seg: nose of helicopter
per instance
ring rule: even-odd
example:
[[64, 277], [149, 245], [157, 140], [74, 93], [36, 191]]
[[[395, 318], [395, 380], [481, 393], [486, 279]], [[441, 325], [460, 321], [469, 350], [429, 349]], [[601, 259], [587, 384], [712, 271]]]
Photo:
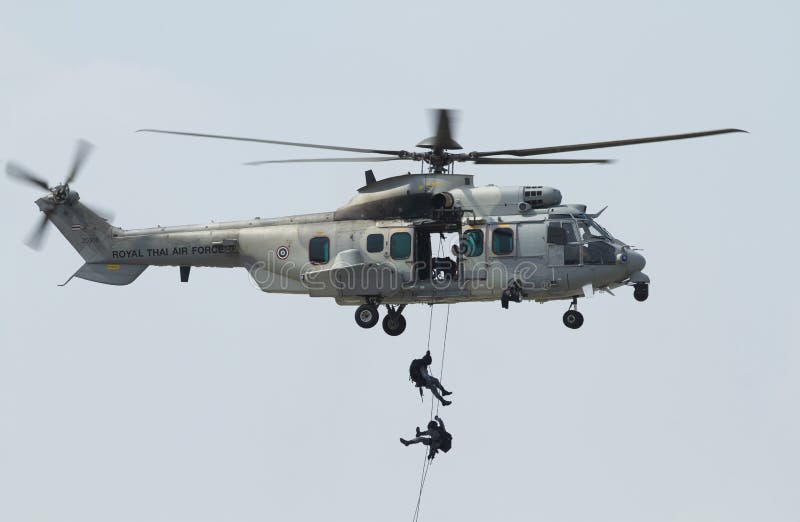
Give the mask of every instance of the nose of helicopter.
[[629, 273], [632, 273], [640, 271], [645, 267], [646, 263], [644, 256], [637, 252], [633, 251], [627, 254], [629, 260], [627, 261]]

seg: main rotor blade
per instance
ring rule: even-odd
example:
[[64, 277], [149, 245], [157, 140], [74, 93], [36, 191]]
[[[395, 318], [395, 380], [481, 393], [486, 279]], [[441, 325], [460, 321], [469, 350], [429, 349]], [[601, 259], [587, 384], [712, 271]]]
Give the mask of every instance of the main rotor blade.
[[48, 213], [44, 213], [41, 219], [38, 224], [29, 236], [25, 243], [29, 247], [35, 250], [39, 250], [47, 228], [46, 228], [48, 221]]
[[33, 184], [45, 190], [49, 190], [48, 183], [40, 177], [22, 166], [12, 162], [6, 164], [6, 172], [9, 177]]
[[374, 162], [393, 161], [407, 159], [413, 159], [411, 158], [389, 157], [384, 157], [367, 157], [345, 158], [317, 158], [299, 159], [277, 160], [270, 160], [246, 162], [244, 165], [254, 166], [256, 165], [280, 163], [300, 163], [323, 162]]
[[436, 134], [418, 143], [417, 146], [437, 150], [458, 150], [462, 149], [461, 145], [456, 142], [452, 136], [451, 123], [451, 115], [454, 115], [454, 111], [446, 109], [438, 109], [432, 112], [435, 114], [436, 122]]
[[397, 150], [369, 149], [316, 144], [282, 141], [251, 138], [199, 133], [151, 129], [141, 129], [136, 132], [146, 132], [168, 134], [218, 139], [263, 143], [292, 146], [342, 151], [364, 153], [370, 153], [392, 155], [404, 155], [407, 151]]
[[582, 164], [586, 163], [593, 164], [604, 164], [613, 163], [615, 160], [605, 159], [536, 159], [514, 158], [477, 158], [479, 159], [471, 160], [467, 159], [466, 161], [471, 161], [475, 164]]
[[76, 147], [75, 155], [72, 166], [63, 184], [69, 184], [75, 179], [80, 169], [86, 158], [93, 148], [93, 145], [87, 141], [83, 140], [79, 140]]
[[725, 129], [679, 134], [601, 142], [534, 148], [524, 149], [513, 149], [483, 152], [474, 152], [469, 154], [473, 157], [481, 157], [499, 155], [528, 156], [535, 155], [559, 153], [602, 148], [623, 146], [665, 141], [695, 138], [728, 133], [741, 132], [748, 132], [743, 130], [730, 128]]

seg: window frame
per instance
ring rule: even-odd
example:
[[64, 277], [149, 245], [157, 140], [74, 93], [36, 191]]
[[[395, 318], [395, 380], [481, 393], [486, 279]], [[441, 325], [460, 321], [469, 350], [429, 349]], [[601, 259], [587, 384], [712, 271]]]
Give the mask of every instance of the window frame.
[[[369, 253], [379, 253], [385, 251], [385, 243], [386, 241], [384, 233], [372, 233], [367, 235], [366, 240], [366, 251]], [[370, 238], [374, 238], [376, 236], [380, 236], [380, 250], [372, 250], [370, 247]]]
[[[389, 244], [389, 249], [390, 257], [394, 260], [398, 260], [398, 261], [410, 259], [413, 253], [413, 237], [411, 233], [407, 231], [397, 231], [399, 232], [394, 232], [390, 235]], [[395, 236], [404, 235], [408, 236], [408, 254], [402, 257], [396, 257], [394, 254], [394, 241]]]
[[473, 258], [480, 257], [484, 256], [485, 252], [485, 235], [483, 230], [479, 228], [474, 228], [465, 230], [462, 234], [462, 241], [466, 241], [463, 238], [467, 236], [480, 235], [480, 243], [475, 242], [476, 246], [479, 250], [477, 253], [473, 254], [468, 253], [465, 247], [465, 251], [463, 252], [463, 256], [467, 258]]
[[[504, 257], [513, 255], [516, 247], [515, 243], [514, 232], [513, 228], [509, 227], [497, 227], [492, 230], [492, 234], [491, 249], [492, 254], [496, 256], [500, 256]], [[495, 250], [495, 235], [499, 232], [501, 232], [500, 236], [505, 235], [510, 235], [511, 239], [511, 250], [507, 252], [500, 253]]]
[[567, 235], [566, 231], [563, 227], [561, 221], [549, 221], [548, 224], [546, 238], [546, 243], [553, 245], [563, 246], [567, 244]]
[[[330, 262], [331, 253], [330, 244], [330, 238], [327, 236], [315, 236], [310, 238], [308, 244], [308, 258], [310, 263], [314, 265], [324, 265]], [[323, 262], [316, 260], [312, 259], [312, 243], [316, 240], [321, 240], [325, 240], [326, 244], [326, 260]]]

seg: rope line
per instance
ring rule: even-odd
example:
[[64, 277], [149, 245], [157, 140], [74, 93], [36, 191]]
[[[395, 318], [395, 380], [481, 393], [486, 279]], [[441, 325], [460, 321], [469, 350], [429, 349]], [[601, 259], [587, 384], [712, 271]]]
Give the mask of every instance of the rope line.
[[[428, 459], [429, 448], [426, 446], [418, 493], [418, 496], [412, 521], [418, 522], [419, 520], [422, 494], [424, 487], [433, 459]], [[450, 306], [448, 303], [442, 349], [442, 355], [440, 365], [440, 374], [439, 376], [440, 382], [443, 376], [447, 337], [449, 324]], [[434, 417], [438, 416], [440, 404], [432, 395], [429, 421], [433, 421]], [[430, 345], [432, 329], [433, 309], [433, 301], [430, 306], [429, 328], [427, 342], [427, 350], [430, 351]], [[439, 249], [439, 255], [442, 256], [444, 249], [444, 239], [440, 234]], [[434, 402], [435, 404], [435, 416], [434, 414]]]
[[[448, 304], [447, 307], [446, 321], [442, 349], [442, 356], [440, 364], [440, 375], [439, 377], [440, 381], [443, 379], [446, 348], [447, 335], [449, 323], [450, 308], [450, 304]], [[436, 403], [436, 415], [438, 415], [440, 404], [437, 400]], [[433, 398], [432, 403], [433, 405]]]

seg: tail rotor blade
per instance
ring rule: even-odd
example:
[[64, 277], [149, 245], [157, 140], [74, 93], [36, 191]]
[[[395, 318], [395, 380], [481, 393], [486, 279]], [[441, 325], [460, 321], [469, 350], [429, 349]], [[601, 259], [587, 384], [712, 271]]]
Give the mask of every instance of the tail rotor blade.
[[39, 250], [40, 248], [47, 229], [48, 219], [48, 213], [43, 214], [41, 219], [36, 227], [25, 242], [27, 246], [35, 250]]
[[44, 179], [18, 164], [10, 162], [6, 166], [6, 172], [8, 176], [37, 186], [45, 190], [49, 190], [48, 184]]
[[63, 184], [69, 184], [75, 179], [80, 169], [86, 158], [93, 148], [93, 145], [87, 141], [83, 140], [79, 140], [76, 147], [76, 151], [71, 170], [69, 172]]

